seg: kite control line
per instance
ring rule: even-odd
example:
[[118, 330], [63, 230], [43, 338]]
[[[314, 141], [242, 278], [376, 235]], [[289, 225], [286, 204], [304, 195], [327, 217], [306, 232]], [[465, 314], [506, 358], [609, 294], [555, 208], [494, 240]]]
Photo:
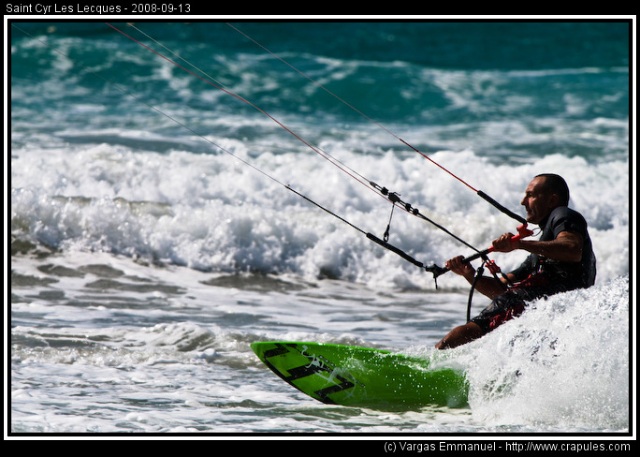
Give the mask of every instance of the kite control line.
[[[354, 179], [373, 190], [390, 201], [393, 207], [384, 235], [382, 239], [357, 227], [343, 218], [264, 172], [200, 135], [205, 140], [236, 158], [315, 205], [351, 226], [379, 245], [399, 255], [404, 259], [421, 268], [432, 273], [437, 286], [437, 277], [450, 270], [436, 265], [427, 266], [392, 244], [388, 243], [390, 226], [393, 215], [393, 208], [397, 207], [432, 224], [452, 237], [477, 252], [463, 260], [467, 262], [482, 257], [485, 263], [489, 261], [486, 255], [493, 251], [493, 247], [480, 251], [424, 215], [414, 206], [401, 200], [398, 193], [392, 192], [355, 172], [330, 155], [311, 144], [267, 112], [248, 100], [216, 83], [205, 73], [199, 70], [204, 77], [183, 66], [166, 55], [150, 47], [124, 32], [110, 23], [106, 23], [107, 26], [151, 52], [189, 74], [217, 88], [240, 101], [251, 106], [272, 120], [278, 125], [322, 157], [327, 160]], [[403, 143], [452, 176], [502, 212], [523, 224], [518, 227], [518, 234], [511, 237], [514, 241], [533, 234], [533, 231], [527, 229], [527, 224], [525, 219], [509, 210], [481, 191], [476, 189], [417, 149], [376, 122], [370, 119]], [[169, 116], [157, 108], [149, 106], [167, 117], [196, 134], [193, 130]]]

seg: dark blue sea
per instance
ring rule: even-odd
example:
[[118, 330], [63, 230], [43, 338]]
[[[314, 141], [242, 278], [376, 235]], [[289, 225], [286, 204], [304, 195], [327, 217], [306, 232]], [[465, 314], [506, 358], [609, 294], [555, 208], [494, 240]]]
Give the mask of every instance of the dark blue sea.
[[[437, 437], [499, 435], [627, 436], [632, 430], [631, 336], [636, 332], [630, 309], [633, 219], [631, 200], [635, 152], [631, 148], [631, 21], [460, 21], [235, 21], [104, 18], [68, 21], [5, 17], [7, 74], [6, 173], [6, 302], [8, 433], [32, 436], [105, 434], [298, 436], [421, 435]], [[436, 341], [466, 318], [470, 285], [456, 275], [434, 276], [365, 236], [372, 233], [426, 265], [443, 265], [447, 258], [485, 248], [500, 234], [515, 231], [520, 221], [480, 197], [486, 194], [517, 216], [525, 216], [520, 202], [533, 175], [549, 172], [565, 176], [571, 190], [570, 206], [585, 215], [599, 263], [596, 286], [534, 302], [522, 316], [477, 341], [450, 351], [450, 364], [465, 371], [470, 384], [469, 406], [393, 413], [326, 405], [303, 395], [275, 376], [255, 356], [248, 345], [259, 340], [314, 341], [377, 347], [430, 358]], [[506, 272], [524, 260], [524, 250], [491, 256]], [[480, 294], [472, 296], [472, 314], [488, 304]], [[390, 194], [422, 215], [391, 203]]]

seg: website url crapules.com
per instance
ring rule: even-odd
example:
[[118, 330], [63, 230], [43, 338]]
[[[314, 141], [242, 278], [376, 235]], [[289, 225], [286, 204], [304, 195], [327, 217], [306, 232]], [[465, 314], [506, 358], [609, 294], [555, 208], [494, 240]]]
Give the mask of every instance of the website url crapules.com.
[[502, 451], [511, 452], [586, 452], [592, 451], [615, 452], [631, 452], [631, 445], [627, 443], [612, 443], [578, 442], [565, 443], [557, 442], [516, 441], [498, 442], [476, 442], [472, 443], [439, 441], [429, 442], [385, 441], [384, 446], [385, 453], [399, 453], [406, 452], [411, 453], [434, 452], [462, 452], [466, 451], [489, 452], [498, 452]]

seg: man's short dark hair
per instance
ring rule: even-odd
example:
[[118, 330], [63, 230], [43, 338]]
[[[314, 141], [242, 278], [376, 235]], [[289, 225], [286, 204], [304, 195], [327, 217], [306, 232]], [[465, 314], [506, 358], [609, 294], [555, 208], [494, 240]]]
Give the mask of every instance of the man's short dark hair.
[[558, 195], [560, 202], [560, 206], [568, 206], [570, 195], [569, 189], [567, 184], [565, 180], [560, 176], [556, 174], [548, 173], [544, 173], [536, 176], [545, 178], [543, 186], [544, 189], [549, 191]]

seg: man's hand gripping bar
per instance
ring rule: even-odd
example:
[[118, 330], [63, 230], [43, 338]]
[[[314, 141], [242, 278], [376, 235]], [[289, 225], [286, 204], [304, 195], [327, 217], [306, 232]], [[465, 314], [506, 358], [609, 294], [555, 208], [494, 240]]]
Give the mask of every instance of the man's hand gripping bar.
[[[518, 234], [512, 236], [511, 240], [514, 241], [533, 235], [533, 231], [527, 228], [526, 222], [517, 227]], [[434, 275], [434, 279], [443, 274], [449, 271], [449, 269], [445, 267], [441, 267], [434, 264], [435, 265], [429, 266], [424, 266], [425, 270], [430, 272]], [[491, 247], [463, 259], [463, 262], [470, 262], [481, 257], [485, 257], [489, 253], [494, 251], [494, 247], [492, 245]]]

